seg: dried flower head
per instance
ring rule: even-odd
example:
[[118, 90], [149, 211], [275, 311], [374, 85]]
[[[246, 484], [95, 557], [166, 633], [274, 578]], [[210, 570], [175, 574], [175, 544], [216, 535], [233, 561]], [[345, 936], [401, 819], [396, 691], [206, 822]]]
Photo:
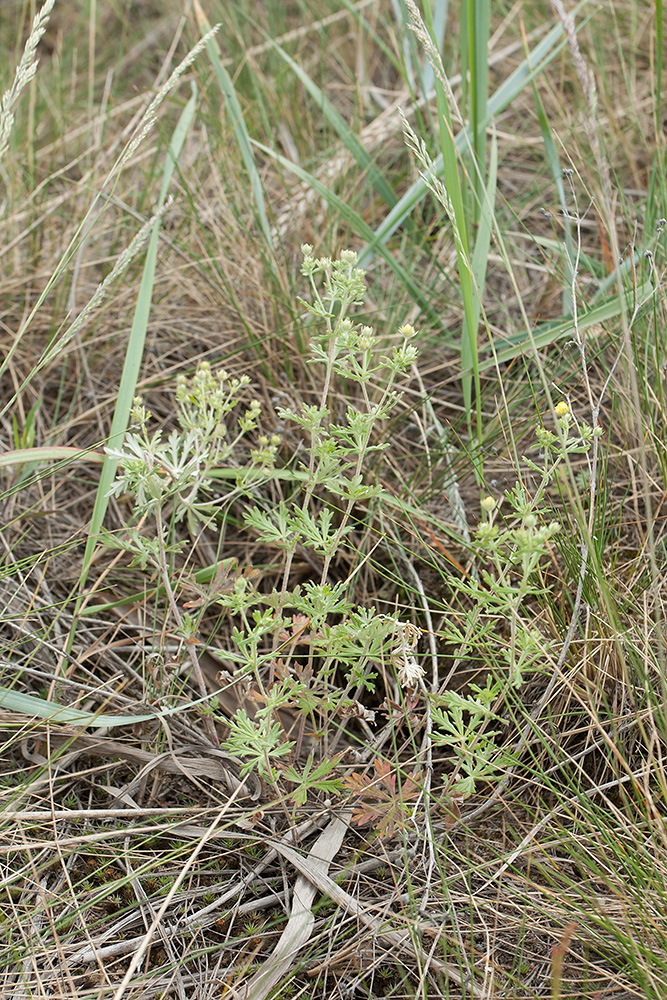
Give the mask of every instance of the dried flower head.
[[391, 653], [393, 663], [397, 672], [397, 678], [401, 687], [405, 689], [412, 689], [418, 686], [425, 673], [413, 654], [416, 649], [420, 634], [420, 630], [411, 623], [398, 623], [399, 644]]

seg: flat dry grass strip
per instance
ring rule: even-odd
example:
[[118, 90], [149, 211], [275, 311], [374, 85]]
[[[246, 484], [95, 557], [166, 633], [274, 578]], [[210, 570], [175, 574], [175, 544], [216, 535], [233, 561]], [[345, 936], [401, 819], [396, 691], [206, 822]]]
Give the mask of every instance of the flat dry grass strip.
[[[277, 983], [281, 980], [311, 936], [315, 920], [312, 907], [317, 887], [312, 879], [302, 874], [297, 880], [294, 891], [290, 918], [273, 952], [260, 969], [237, 994], [245, 1000], [263, 1000]], [[349, 826], [350, 813], [344, 813], [331, 820], [313, 846], [307, 858], [308, 865], [327, 877], [329, 865], [340, 849]]]
[[[214, 812], [216, 807], [202, 808], [187, 806], [177, 807], [153, 807], [139, 808], [135, 807], [130, 810], [126, 808], [90, 809], [55, 809], [51, 810], [5, 809], [0, 810], [0, 820], [6, 820], [14, 822], [29, 822], [42, 823], [49, 825], [58, 820], [72, 820], [87, 819], [98, 821], [109, 819], [154, 816], [177, 817], [187, 813], [188, 817], [200, 817]], [[138, 831], [132, 829], [133, 834]]]
[[257, 779], [251, 776], [251, 782], [241, 781], [225, 763], [214, 758], [227, 756], [211, 747], [180, 745], [160, 754], [152, 753], [106, 737], [83, 734], [74, 737], [60, 733], [50, 735], [50, 742], [52, 746], [68, 745], [80, 752], [86, 752], [103, 758], [116, 757], [140, 764], [142, 768], [141, 775], [156, 770], [185, 777], [205, 777], [222, 783], [229, 792], [236, 791], [241, 785], [245, 785], [248, 792], [256, 799], [259, 795], [260, 786]]

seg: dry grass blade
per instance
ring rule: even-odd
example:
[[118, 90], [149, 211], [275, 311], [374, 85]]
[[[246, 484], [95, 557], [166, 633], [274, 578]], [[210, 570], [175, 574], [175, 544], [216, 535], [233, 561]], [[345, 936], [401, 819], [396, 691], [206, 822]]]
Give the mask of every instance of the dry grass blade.
[[[315, 920], [311, 909], [317, 887], [313, 879], [300, 874], [295, 885], [290, 919], [273, 952], [260, 969], [245, 985], [235, 989], [236, 995], [244, 1000], [263, 1000], [277, 983], [282, 980], [311, 935]], [[342, 846], [349, 824], [349, 814], [344, 813], [331, 819], [313, 846], [306, 860], [312, 870], [327, 875], [329, 866]]]
[[473, 982], [465, 982], [457, 968], [423, 951], [416, 943], [410, 931], [395, 931], [387, 928], [385, 921], [374, 916], [367, 907], [357, 901], [316, 864], [285, 844], [270, 840], [269, 845], [280, 854], [321, 892], [370, 930], [388, 946], [400, 953], [408, 953], [417, 959], [421, 968], [441, 975], [459, 985], [464, 985], [469, 996], [483, 1000], [488, 1000], [488, 991]]

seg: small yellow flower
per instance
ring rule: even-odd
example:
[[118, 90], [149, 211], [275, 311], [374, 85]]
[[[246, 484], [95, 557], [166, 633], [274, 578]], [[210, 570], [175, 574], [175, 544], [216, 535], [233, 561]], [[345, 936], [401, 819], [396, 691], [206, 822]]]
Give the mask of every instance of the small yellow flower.
[[481, 505], [483, 509], [488, 512], [492, 512], [496, 507], [496, 503], [495, 499], [491, 496], [487, 496], [482, 500]]
[[555, 408], [555, 412], [558, 418], [561, 418], [565, 416], [569, 413], [569, 405], [564, 401], [562, 401], [557, 404]]
[[411, 323], [407, 323], [400, 327], [398, 332], [405, 338], [410, 338], [414, 336], [416, 332], [414, 328]]

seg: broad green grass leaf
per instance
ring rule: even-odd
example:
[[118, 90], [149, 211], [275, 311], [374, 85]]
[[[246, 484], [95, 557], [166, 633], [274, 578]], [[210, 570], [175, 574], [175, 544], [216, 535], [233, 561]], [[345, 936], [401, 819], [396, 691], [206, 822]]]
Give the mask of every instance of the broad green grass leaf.
[[486, 278], [491, 239], [495, 215], [494, 211], [496, 195], [498, 162], [497, 138], [494, 130], [491, 141], [491, 150], [488, 167], [486, 189], [482, 195], [479, 214], [479, 222], [473, 254], [472, 265], [475, 293], [475, 305], [476, 317], [478, 322], [480, 317]]
[[[272, 237], [265, 206], [263, 185], [253, 152], [252, 144], [239, 101], [231, 79], [221, 60], [218, 42], [214, 37], [207, 42], [207, 50], [221, 91], [224, 97], [235, 137], [248, 175], [261, 228], [268, 247], [272, 248]], [[194, 0], [194, 9], [198, 24], [203, 33], [210, 31], [210, 25], [198, 0]]]
[[[150, 238], [130, 335], [127, 346], [114, 414], [108, 440], [109, 447], [119, 448], [128, 425], [130, 412], [135, 395], [143, 354], [151, 306], [156, 267], [159, 231], [156, 225]], [[82, 591], [109, 501], [109, 494], [117, 469], [118, 460], [106, 455], [103, 463], [86, 546], [80, 580], [80, 586]], [[181, 115], [173, 134], [166, 157], [157, 208], [161, 209], [164, 204], [175, 167], [195, 114], [196, 106], [196, 88], [192, 82], [192, 94]]]
[[64, 446], [44, 446], [20, 449], [0, 453], [0, 467], [55, 461], [62, 462], [63, 467], [77, 460], [96, 462], [105, 462], [105, 457], [103, 453], [92, 450], [82, 450], [74, 447]]
[[[537, 328], [531, 336], [520, 334], [509, 337], [505, 342], [508, 346], [496, 352], [495, 357], [480, 364], [480, 371], [486, 370], [498, 364], [506, 363], [535, 349], [542, 349], [565, 337], [574, 335], [574, 328], [572, 318], [552, 324], [545, 324]], [[577, 325], [580, 332], [584, 332], [597, 325], [620, 316], [623, 310], [623, 305], [617, 295], [604, 303], [578, 315]], [[645, 282], [632, 293], [637, 302], [646, 304], [653, 298], [655, 287], [651, 282]]]
[[22, 693], [10, 688], [0, 687], [0, 707], [28, 716], [40, 718], [59, 723], [67, 723], [85, 726], [118, 727], [152, 720], [167, 715], [174, 714], [174, 710], [146, 714], [128, 715], [110, 715], [87, 712], [65, 706], [31, 695]]
[[[473, 378], [478, 389], [479, 368], [478, 363], [478, 331], [485, 285], [491, 237], [494, 221], [494, 210], [496, 191], [498, 159], [496, 135], [493, 133], [487, 183], [479, 208], [479, 220], [472, 260], [472, 328], [468, 331], [468, 314], [464, 318], [464, 326], [461, 345], [462, 386], [465, 398], [470, 399]], [[481, 394], [477, 391], [478, 408], [481, 404]]]

